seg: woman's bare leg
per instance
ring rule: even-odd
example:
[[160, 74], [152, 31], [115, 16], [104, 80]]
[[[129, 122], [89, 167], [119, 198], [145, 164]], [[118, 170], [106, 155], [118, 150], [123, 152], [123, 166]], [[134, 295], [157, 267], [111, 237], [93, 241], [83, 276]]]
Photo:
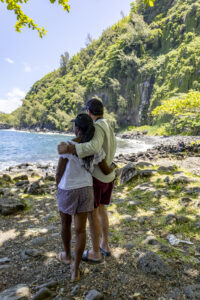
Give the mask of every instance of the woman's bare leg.
[[72, 216], [68, 214], [63, 214], [65, 213], [60, 212], [61, 220], [61, 235], [65, 251], [65, 257], [62, 257], [64, 262], [64, 260], [70, 262], [71, 260], [71, 228]]
[[86, 240], [86, 227], [87, 217], [88, 213], [86, 212], [83, 213], [78, 213], [74, 216], [75, 232], [75, 241], [76, 239], [75, 248], [75, 253], [74, 262], [72, 268], [72, 274], [71, 279], [74, 281], [79, 280], [79, 275], [80, 277], [79, 270], [79, 265], [82, 258], [83, 253], [85, 248]]

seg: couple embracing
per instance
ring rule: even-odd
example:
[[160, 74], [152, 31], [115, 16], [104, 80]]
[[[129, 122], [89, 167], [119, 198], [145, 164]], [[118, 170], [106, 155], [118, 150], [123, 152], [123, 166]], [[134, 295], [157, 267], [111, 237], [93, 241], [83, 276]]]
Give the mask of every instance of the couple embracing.
[[[71, 237], [71, 227], [72, 217], [74, 214], [75, 236], [75, 247], [74, 260], [71, 271], [71, 277], [72, 281], [77, 281], [80, 277], [79, 265], [81, 260], [88, 262], [98, 263], [102, 261], [102, 255], [106, 256], [110, 256], [111, 252], [108, 241], [108, 234], [109, 222], [106, 207], [110, 202], [115, 176], [113, 161], [116, 149], [116, 139], [113, 131], [109, 124], [103, 117], [103, 106], [102, 102], [94, 98], [87, 102], [85, 109], [88, 113], [79, 114], [74, 121], [76, 138], [69, 143], [62, 143], [58, 146], [58, 150], [60, 157], [56, 177], [58, 188], [57, 198], [59, 211], [61, 218], [61, 235], [65, 251], [58, 254], [58, 259], [65, 263], [71, 263], [71, 249], [70, 245]], [[92, 249], [84, 251], [86, 240], [86, 226], [87, 216], [89, 221], [92, 244]]]

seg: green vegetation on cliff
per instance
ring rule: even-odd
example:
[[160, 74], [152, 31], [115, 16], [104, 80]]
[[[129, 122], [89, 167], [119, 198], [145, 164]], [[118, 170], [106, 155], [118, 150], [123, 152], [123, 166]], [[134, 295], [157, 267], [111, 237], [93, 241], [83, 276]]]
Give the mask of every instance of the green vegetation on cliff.
[[200, 92], [200, 1], [188, 0], [167, 1], [163, 0], [156, 0], [154, 7], [146, 7], [143, 0], [139, 0], [131, 4], [131, 10], [129, 16], [123, 18], [117, 23], [104, 31], [98, 40], [92, 40], [88, 46], [72, 57], [67, 62], [64, 74], [60, 69], [50, 73], [34, 84], [24, 99], [22, 107], [18, 109], [8, 117], [8, 122], [18, 127], [60, 129], [58, 130], [68, 129], [70, 119], [79, 112], [84, 102], [94, 95], [101, 98], [113, 122], [116, 118], [117, 126], [122, 127], [130, 125], [138, 125], [151, 124], [155, 121], [150, 113], [156, 106], [161, 105], [163, 100], [171, 98], [180, 93], [186, 93], [192, 90]]

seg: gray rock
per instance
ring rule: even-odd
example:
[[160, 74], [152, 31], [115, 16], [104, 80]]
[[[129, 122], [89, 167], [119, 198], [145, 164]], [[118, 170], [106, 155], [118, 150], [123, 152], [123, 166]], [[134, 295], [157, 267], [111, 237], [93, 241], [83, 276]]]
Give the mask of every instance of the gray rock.
[[19, 181], [14, 184], [19, 187], [22, 186], [30, 184], [29, 183], [29, 181], [27, 180], [22, 180], [24, 181]]
[[39, 257], [43, 255], [42, 254], [41, 251], [40, 251], [36, 249], [26, 249], [24, 252], [24, 254], [35, 258], [35, 257]]
[[50, 281], [45, 283], [39, 286], [38, 285], [36, 289], [38, 290], [39, 288], [39, 290], [43, 288], [51, 288], [52, 289], [57, 287], [58, 286], [58, 282], [54, 280], [52, 280]]
[[71, 292], [73, 294], [71, 295], [75, 295], [74, 296], [78, 294], [80, 287], [78, 284], [74, 286]]
[[28, 180], [28, 176], [25, 174], [21, 174], [21, 175], [14, 177], [13, 180], [15, 181]]
[[161, 166], [156, 170], [159, 172], [164, 172], [162, 173], [166, 172], [170, 172], [175, 170], [175, 167], [173, 166]]
[[176, 219], [176, 223], [181, 224], [187, 223], [191, 221], [190, 220], [188, 217], [181, 215], [179, 216], [177, 216]]
[[139, 257], [137, 263], [137, 267], [145, 273], [147, 274], [161, 276], [167, 276], [171, 275], [172, 272], [170, 268], [159, 256], [152, 252], [148, 252], [146, 253], [142, 253]]
[[2, 175], [4, 176], [1, 176], [0, 180], [7, 182], [11, 182], [12, 180], [10, 176], [11, 175], [5, 174]]
[[42, 300], [47, 298], [51, 296], [52, 294], [50, 290], [47, 288], [45, 287], [41, 289], [30, 299], [33, 300]]
[[137, 176], [138, 174], [138, 172], [134, 164], [130, 162], [130, 163], [127, 164], [122, 170], [120, 177], [120, 184], [123, 184], [129, 181], [133, 178]]
[[159, 243], [156, 239], [156, 237], [152, 235], [148, 235], [150, 236], [146, 236], [144, 240], [144, 244], [154, 245], [158, 245]]
[[197, 229], [200, 229], [200, 222], [195, 222], [194, 225]]
[[47, 174], [45, 178], [43, 179], [49, 181], [54, 181], [55, 183], [55, 175], [53, 175]]
[[103, 295], [104, 294], [102, 294], [96, 290], [90, 290], [89, 292], [84, 299], [85, 300], [100, 300], [104, 298]]
[[7, 257], [3, 257], [5, 258], [1, 258], [0, 261], [0, 265], [3, 264], [10, 262], [10, 259]]
[[34, 239], [33, 239], [30, 244], [33, 246], [42, 246], [47, 243], [48, 238], [46, 237], [38, 237]]
[[12, 268], [13, 270], [13, 265], [5, 264], [1, 265], [0, 266], [0, 274], [3, 273], [4, 273], [11, 270]]
[[153, 196], [157, 198], [161, 198], [160, 197], [164, 196], [168, 197], [170, 194], [170, 192], [166, 190], [158, 190], [154, 192]]
[[41, 180], [38, 180], [34, 182], [24, 191], [30, 194], [37, 195], [42, 194], [46, 191], [43, 188], [44, 185], [39, 181]]
[[125, 248], [128, 250], [130, 250], [136, 247], [136, 244], [128, 243], [125, 245]]
[[175, 223], [177, 218], [175, 214], [168, 214], [166, 217], [166, 224], [171, 224]]
[[17, 212], [21, 210], [25, 209], [26, 205], [21, 199], [11, 198], [0, 198], [0, 213], [3, 215], [9, 215]]
[[140, 176], [143, 177], [148, 177], [154, 175], [156, 172], [156, 170], [148, 169], [143, 169], [145, 170], [140, 170], [139, 173]]
[[136, 165], [136, 167], [140, 167], [153, 166], [153, 164], [145, 161], [139, 161]]
[[142, 216], [138, 218], [138, 222], [140, 225], [144, 225], [147, 220], [148, 220], [148, 216]]
[[192, 202], [192, 199], [188, 197], [184, 197], [180, 199], [179, 202], [181, 205], [186, 206], [191, 202]]
[[174, 185], [175, 184], [184, 183], [189, 183], [190, 181], [191, 180], [187, 177], [185, 176], [180, 176], [176, 178], [172, 181]]
[[143, 202], [139, 201], [129, 201], [128, 203], [128, 207], [132, 208], [137, 206], [141, 204]]
[[4, 291], [0, 293], [0, 300], [28, 300], [30, 297], [30, 290], [28, 286], [24, 284], [19, 284], [15, 286], [5, 290]]
[[185, 289], [184, 287], [184, 292], [187, 298], [187, 300], [195, 300], [200, 299], [200, 284], [197, 284], [193, 285], [188, 285]]

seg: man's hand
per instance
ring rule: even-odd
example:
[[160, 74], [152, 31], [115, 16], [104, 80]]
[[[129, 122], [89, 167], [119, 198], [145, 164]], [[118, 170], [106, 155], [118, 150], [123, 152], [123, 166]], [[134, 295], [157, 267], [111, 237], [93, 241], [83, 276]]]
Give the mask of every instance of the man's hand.
[[58, 153], [61, 154], [76, 154], [76, 150], [74, 145], [69, 143], [67, 145], [65, 142], [61, 142], [58, 146]]

